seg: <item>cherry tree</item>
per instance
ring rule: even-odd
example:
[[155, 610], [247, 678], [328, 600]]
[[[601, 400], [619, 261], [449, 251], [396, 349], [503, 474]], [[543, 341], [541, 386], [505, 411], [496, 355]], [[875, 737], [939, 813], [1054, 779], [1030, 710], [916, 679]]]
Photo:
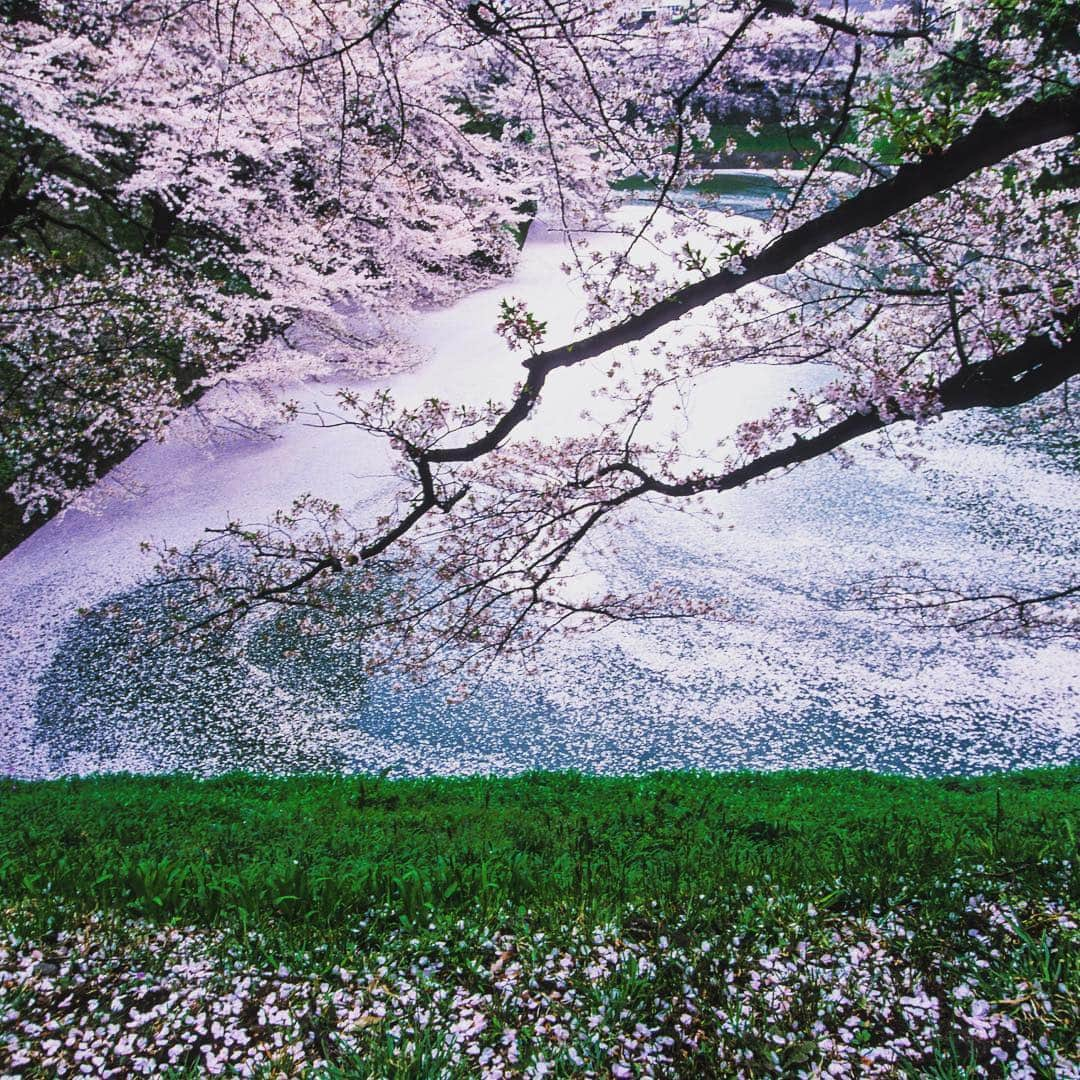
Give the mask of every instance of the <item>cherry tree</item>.
[[[0, 30], [3, 141], [7, 160], [0, 201], [3, 271], [4, 449], [15, 458], [15, 497], [33, 511], [63, 503], [94, 474], [76, 463], [102, 460], [159, 430], [184, 400], [244, 365], [246, 381], [302, 375], [332, 362], [374, 375], [400, 362], [393, 350], [379, 347], [383, 317], [416, 304], [445, 301], [512, 265], [522, 200], [545, 195], [544, 176], [519, 120], [506, 119], [496, 128], [475, 120], [500, 82], [496, 61], [468, 20], [427, 4], [369, 11], [351, 3], [139, 3], [72, 0], [18, 5]], [[567, 200], [585, 184], [577, 165], [566, 159], [560, 174]], [[300, 326], [301, 349], [280, 334]]]
[[[392, 322], [417, 304], [444, 302], [512, 267], [524, 216], [539, 203], [558, 206], [563, 223], [599, 222], [615, 200], [610, 181], [642, 172], [667, 153], [663, 101], [671, 23], [627, 33], [638, 13], [540, 6], [511, 12], [422, 2], [368, 8], [344, 2], [144, 3], [37, 0], [6, 5], [0, 27], [0, 165], [0, 244], [4, 253], [3, 382], [0, 440], [15, 499], [31, 517], [66, 505], [107, 465], [146, 437], [159, 435], [180, 406], [225, 381], [228, 422], [255, 428], [274, 414], [278, 383], [328, 369], [380, 375], [410, 360], [393, 339]], [[745, 15], [716, 13], [718, 30], [687, 23], [678, 35], [694, 93], [708, 89], [697, 75], [718, 32], [755, 29]], [[791, 25], [787, 34], [811, 57], [818, 43]], [[690, 159], [676, 147], [672, 183]]]
[[[125, 147], [138, 163], [115, 190], [147, 216], [158, 202], [200, 237], [168, 262], [211, 290], [225, 325], [328, 325], [362, 372], [380, 355], [339, 323], [346, 302], [374, 315], [455, 295], [513, 262], [513, 229], [530, 203], [568, 238], [567, 272], [589, 301], [575, 340], [549, 346], [545, 322], [518, 300], [503, 303], [497, 330], [522, 358], [521, 379], [507, 400], [474, 407], [437, 399], [400, 406], [389, 392], [343, 392], [335, 418], [385, 439], [397, 454], [399, 491], [392, 504], [358, 517], [314, 496], [262, 524], [227, 523], [195, 550], [163, 553], [178, 629], [190, 640], [292, 607], [304, 610], [304, 628], [362, 642], [370, 661], [420, 670], [477, 670], [507, 651], [527, 657], [547, 634], [625, 618], [701, 614], [702, 605], [660, 589], [578, 596], [567, 580], [583, 541], [616, 543], [618, 523], [641, 502], [710, 507], [720, 493], [789, 469], [898, 424], [929, 425], [946, 412], [1038, 402], [1045, 410], [1080, 367], [1076, 150], [1080, 119], [1076, 5], [1056, 0], [1015, 0], [867, 10], [836, 1], [694, 4], [667, 18], [644, 18], [638, 4], [543, 0], [467, 5], [400, 1], [383, 7], [253, 0], [240, 4], [33, 5], [41, 18], [14, 24], [18, 43], [2, 81], [21, 120], [98, 169]], [[758, 230], [685, 200], [709, 165], [709, 114], [743, 105], [743, 89], [767, 76], [779, 48], [814, 57], [803, 79], [792, 79], [781, 110], [792, 133], [814, 132], [785, 197]], [[713, 372], [744, 362], [818, 366], [825, 377], [705, 454], [665, 423]], [[549, 385], [589, 363], [603, 373], [600, 404], [583, 428], [554, 441], [529, 432]], [[987, 625], [1076, 625], [1075, 580], [1043, 593], [1002, 597]], [[264, 331], [264, 340], [224, 333], [225, 361], [202, 361], [201, 380], [263, 353], [272, 372], [290, 353]], [[614, 182], [632, 176], [650, 184], [649, 212], [620, 226]], [[894, 577], [880, 595], [896, 607], [934, 615], [955, 606], [928, 602], [916, 573], [907, 589]], [[221, 280], [222, 265], [244, 284], [230, 290]], [[179, 325], [185, 344], [205, 332]]]

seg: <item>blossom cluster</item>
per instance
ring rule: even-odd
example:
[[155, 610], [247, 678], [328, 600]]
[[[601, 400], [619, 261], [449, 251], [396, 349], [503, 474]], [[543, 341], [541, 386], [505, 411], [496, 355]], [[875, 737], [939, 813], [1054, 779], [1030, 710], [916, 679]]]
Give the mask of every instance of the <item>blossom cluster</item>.
[[[356, 525], [315, 498], [261, 526], [232, 522], [196, 553], [167, 552], [165, 570], [210, 605], [194, 622], [231, 624], [288, 600], [320, 608], [315, 591], [335, 573], [367, 563], [396, 572], [401, 590], [371, 623], [370, 655], [400, 658], [404, 668], [481, 669], [503, 652], [527, 653], [552, 630], [697, 609], [661, 587], [616, 597], [600, 586], [572, 603], [565, 597], [586, 540], [609, 543], [636, 499], [697, 499], [735, 488], [901, 420], [925, 426], [951, 407], [945, 388], [991, 385], [1004, 397], [1065, 382], [1077, 323], [1080, 240], [1070, 153], [1077, 58], [1055, 4], [1020, 3], [1015, 27], [998, 8], [966, 1], [943, 10], [854, 12], [832, 0], [731, 11], [705, 3], [678, 19], [644, 19], [634, 3], [452, 7], [416, 0], [375, 11], [347, 2], [241, 0], [226, 19], [210, 0], [181, 5], [54, 0], [35, 18], [0, 26], [1, 89], [14, 117], [7, 133], [28, 179], [15, 186], [16, 222], [44, 207], [53, 228], [87, 231], [86, 203], [101, 199], [140, 236], [139, 305], [117, 287], [94, 293], [79, 269], [20, 265], [56, 302], [32, 297], [12, 314], [41, 313], [43, 325], [0, 321], [21, 397], [0, 448], [20, 474], [13, 491], [30, 508], [58, 505], [109, 456], [161, 429], [184, 395], [242, 371], [271, 386], [312, 373], [311, 350], [359, 375], [384, 375], [403, 354], [380, 341], [416, 305], [446, 301], [512, 267], [523, 222], [537, 212], [567, 239], [569, 272], [584, 293], [578, 340], [547, 348], [549, 322], [509, 299], [494, 327], [513, 348], [527, 346], [526, 373], [504, 402], [462, 408], [440, 397], [398, 409], [388, 392], [346, 392], [344, 419], [398, 451], [395, 494]], [[788, 134], [809, 127], [811, 148], [756, 228], [707, 211], [693, 189], [709, 159], [710, 119], [730, 105], [724, 86], [770, 75], [786, 50], [814, 60], [838, 96], [791, 90], [783, 110]], [[787, 400], [707, 446], [682, 447], [682, 419], [713, 372], [741, 363], [814, 366]], [[549, 382], [595, 361], [603, 414], [586, 416], [587, 431], [543, 438], [527, 431]], [[624, 198], [614, 180], [647, 180], [646, 212], [632, 221], [611, 213]], [[257, 425], [264, 396], [238, 393], [245, 425]], [[139, 346], [159, 326], [175, 356]], [[115, 246], [121, 228], [109, 219], [103, 247]], [[54, 401], [62, 423], [45, 422]]]

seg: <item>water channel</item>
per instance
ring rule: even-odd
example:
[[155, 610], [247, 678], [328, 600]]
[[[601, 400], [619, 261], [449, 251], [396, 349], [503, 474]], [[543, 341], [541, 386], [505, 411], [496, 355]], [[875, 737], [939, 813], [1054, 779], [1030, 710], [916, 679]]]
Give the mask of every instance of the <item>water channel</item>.
[[[228, 515], [257, 520], [307, 489], [355, 507], [386, 487], [384, 451], [353, 430], [289, 426], [268, 441], [234, 438], [206, 448], [175, 439], [141, 448], [124, 467], [135, 493], [105, 498], [96, 512], [74, 511], [44, 526], [0, 565], [0, 775], [41, 776], [107, 771], [218, 773], [238, 768], [279, 772], [321, 769], [424, 775], [567, 768], [614, 773], [666, 768], [854, 767], [911, 774], [964, 773], [1080, 760], [1080, 651], [1063, 643], [993, 639], [920, 631], [834, 603], [845, 582], [913, 560], [955, 575], [993, 581], [1059, 579], [1075, 561], [1080, 539], [1080, 469], [1032, 449], [981, 435], [977, 416], [939, 424], [922, 447], [923, 465], [914, 471], [894, 457], [860, 451], [850, 468], [826, 459], [724, 498], [722, 525], [650, 507], [623, 533], [618, 550], [586, 567], [616, 586], [663, 580], [691, 594], [724, 599], [729, 618], [623, 625], [600, 634], [550, 643], [535, 674], [495, 670], [468, 701], [448, 705], [445, 687], [400, 686], [390, 679], [363, 680], [358, 657], [311, 645], [299, 659], [284, 659], [273, 641], [257, 643], [242, 657], [135, 651], [141, 620], [158, 618], [160, 597], [134, 588], [151, 561], [137, 547], [144, 538], [186, 543]], [[502, 295], [519, 295], [556, 326], [572, 320], [574, 302], [553, 289], [566, 246], [540, 228], [530, 237], [514, 280], [418, 318], [413, 333], [432, 358], [392, 381], [399, 399], [505, 395], [519, 369], [491, 331]], [[699, 395], [694, 421], [716, 433], [769, 408], [793, 382], [788, 369], [750, 368], [722, 372]], [[553, 430], [579, 410], [586, 385], [571, 376], [547, 397], [536, 424]], [[752, 214], [773, 189], [759, 178], [739, 173], [713, 203]], [[335, 386], [324, 383], [301, 388], [310, 403], [331, 405]], [[119, 606], [120, 617], [101, 617], [108, 605]]]

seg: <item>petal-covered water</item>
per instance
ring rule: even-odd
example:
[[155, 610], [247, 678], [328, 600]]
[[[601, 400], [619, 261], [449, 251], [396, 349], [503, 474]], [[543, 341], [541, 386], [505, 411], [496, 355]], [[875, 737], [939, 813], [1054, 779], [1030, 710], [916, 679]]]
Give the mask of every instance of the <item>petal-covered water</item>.
[[[179, 439], [140, 448], [119, 474], [133, 491], [104, 500], [97, 514], [76, 510], [48, 524], [0, 563], [0, 773], [28, 777], [92, 771], [360, 770], [419, 775], [566, 768], [608, 772], [690, 767], [718, 769], [844, 766], [921, 774], [1067, 762], [1080, 758], [1080, 652], [1074, 646], [912, 631], [887, 618], [834, 604], [843, 583], [914, 560], [952, 575], [994, 582], [1064, 580], [1080, 546], [1080, 471], [1057, 468], [1030, 450], [968, 437], [972, 419], [951, 419], [931, 436], [915, 472], [895, 459], [861, 451], [850, 468], [826, 460], [723, 498], [721, 524], [649, 506], [622, 534], [614, 556], [586, 555], [583, 568], [616, 588], [670, 581], [691, 594], [725, 599], [726, 618], [631, 625], [551, 644], [534, 674], [498, 670], [464, 703], [448, 704], [445, 687], [401, 687], [387, 679], [364, 683], [358, 658], [312, 644], [292, 658], [290, 642], [262, 640], [237, 657], [139, 650], [144, 624], [161, 617], [161, 595], [133, 589], [153, 560], [138, 548], [143, 539], [188, 543], [227, 517], [258, 520], [306, 490], [355, 506], [375, 498], [389, 484], [386, 451], [357, 431], [290, 425], [273, 440], [232, 439], [207, 450]], [[557, 286], [565, 245], [550, 235], [532, 237], [514, 281], [418, 319], [414, 335], [432, 354], [428, 364], [393, 381], [398, 399], [505, 397], [521, 369], [492, 332], [501, 296], [521, 296], [558, 334], [567, 332], [579, 309], [573, 293]], [[795, 372], [751, 367], [713, 375], [694, 405], [693, 423], [713, 437], [780, 401]], [[555, 380], [532, 430], [556, 433], [588, 403], [589, 370]], [[334, 386], [309, 384], [298, 391], [311, 403], [332, 407]]]

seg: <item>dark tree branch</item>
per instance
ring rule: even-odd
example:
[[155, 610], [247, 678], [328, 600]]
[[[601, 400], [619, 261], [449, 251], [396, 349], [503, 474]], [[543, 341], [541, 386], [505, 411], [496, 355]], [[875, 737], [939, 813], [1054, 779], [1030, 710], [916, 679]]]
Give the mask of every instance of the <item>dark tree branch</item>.
[[1026, 101], [1001, 118], [984, 112], [968, 132], [939, 154], [900, 167], [892, 179], [871, 187], [810, 221], [780, 236], [746, 263], [742, 273], [725, 270], [683, 288], [638, 315], [574, 343], [533, 355], [524, 362], [529, 374], [519, 394], [497, 423], [483, 436], [461, 447], [428, 450], [425, 455], [431, 463], [473, 461], [497, 448], [515, 428], [527, 418], [550, 373], [562, 367], [573, 366], [643, 338], [716, 299], [740, 291], [748, 285], [787, 272], [808, 256], [860, 231], [875, 226], [1020, 151], [1080, 131], [1080, 89], [1038, 101]]
[[[937, 395], [944, 413], [980, 407], [1004, 407], [1024, 403], [1080, 374], [1080, 337], [1075, 332], [1057, 346], [1046, 336], [1032, 337], [1018, 347], [996, 357], [964, 367], [942, 382]], [[652, 492], [670, 497], [686, 497], [705, 493], [731, 490], [779, 470], [784, 470], [828, 454], [858, 438], [911, 418], [896, 406], [885, 415], [878, 409], [852, 414], [809, 439], [797, 436], [792, 444], [763, 455], [745, 465], [722, 474], [673, 483], [657, 480], [632, 463], [616, 462], [598, 471], [597, 478], [619, 471], [631, 473], [641, 481], [640, 493]]]
[[875, 577], [853, 583], [848, 594], [840, 602], [841, 606], [889, 613], [920, 624], [989, 635], [1014, 633], [1043, 634], [1055, 637], [1080, 636], [1080, 624], [1069, 616], [1080, 594], [1080, 583], [1073, 582], [1058, 588], [1045, 588], [1040, 590], [980, 589], [942, 582], [921, 567], [913, 566], [904, 573]]
[[[435, 510], [450, 511], [463, 500], [468, 487], [450, 482], [444, 495], [436, 465], [474, 461], [498, 449], [533, 409], [550, 374], [637, 341], [714, 300], [787, 271], [829, 245], [886, 222], [906, 210], [1022, 150], [1080, 131], [1080, 89], [1042, 100], [1025, 102], [1001, 118], [984, 113], [966, 134], [942, 152], [900, 168], [893, 177], [866, 189], [812, 220], [783, 234], [747, 262], [741, 274], [726, 270], [681, 289], [644, 312], [575, 343], [533, 355], [524, 362], [528, 376], [509, 407], [485, 434], [462, 446], [424, 448], [404, 439], [404, 450], [416, 473], [417, 489], [394, 524], [383, 523], [383, 532], [336, 552], [317, 541], [309, 547], [301, 568], [283, 579], [259, 573], [250, 592], [230, 583], [217, 591], [223, 606], [207, 621], [238, 621], [255, 605], [290, 603], [290, 594], [306, 595], [322, 575], [376, 559]], [[681, 482], [658, 479], [631, 459], [631, 451], [585, 478], [568, 479], [559, 497], [565, 496], [565, 532], [548, 534], [549, 516], [531, 523], [528, 505], [522, 510], [521, 546], [497, 567], [483, 551], [451, 548], [439, 577], [451, 581], [458, 570], [465, 581], [446, 594], [420, 598], [391, 618], [409, 637], [413, 622], [458, 604], [453, 623], [436, 629], [444, 642], [492, 644], [491, 637], [473, 638], [474, 615], [525, 595], [529, 609], [548, 603], [539, 593], [585, 536], [614, 510], [644, 495], [681, 498], [734, 489], [764, 476], [828, 454], [858, 438], [911, 417], [893, 400], [862, 412], [854, 412], [821, 431], [715, 475], [694, 476]], [[1061, 319], [1063, 340], [1037, 335], [1010, 350], [975, 363], [970, 360], [932, 390], [942, 412], [1025, 402], [1080, 373], [1079, 310]], [[258, 562], [297, 559], [292, 543], [253, 551]], [[537, 552], [523, 569], [514, 563], [534, 543]], [[248, 539], [238, 527], [223, 531], [241, 541]], [[513, 608], [512, 627], [521, 623], [521, 612]], [[449, 534], [463, 525], [450, 519]]]

